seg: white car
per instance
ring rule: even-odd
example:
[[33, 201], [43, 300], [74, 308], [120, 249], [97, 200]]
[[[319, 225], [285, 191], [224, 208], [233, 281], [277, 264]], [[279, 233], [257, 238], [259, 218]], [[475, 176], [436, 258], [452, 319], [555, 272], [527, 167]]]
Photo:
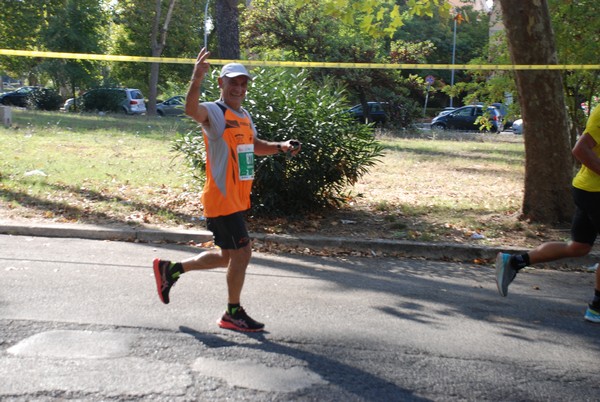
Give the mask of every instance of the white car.
[[512, 125], [513, 132], [516, 134], [523, 134], [523, 121], [522, 119], [518, 119], [514, 121]]
[[73, 98], [68, 98], [61, 109], [62, 111], [69, 112], [74, 111], [75, 103], [75, 99]]

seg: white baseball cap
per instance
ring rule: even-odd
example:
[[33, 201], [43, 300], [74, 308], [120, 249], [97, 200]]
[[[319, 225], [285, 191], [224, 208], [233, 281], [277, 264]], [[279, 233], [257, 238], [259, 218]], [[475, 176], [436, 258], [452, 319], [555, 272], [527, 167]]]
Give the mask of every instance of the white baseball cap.
[[253, 78], [242, 64], [236, 63], [230, 63], [223, 66], [219, 77], [227, 77], [231, 78], [239, 76], [246, 76], [250, 80], [254, 79]]

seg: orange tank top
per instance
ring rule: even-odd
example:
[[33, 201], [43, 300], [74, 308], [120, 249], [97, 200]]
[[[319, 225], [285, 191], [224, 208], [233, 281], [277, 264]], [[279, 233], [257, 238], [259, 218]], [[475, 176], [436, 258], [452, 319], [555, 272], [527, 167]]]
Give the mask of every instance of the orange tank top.
[[249, 210], [250, 206], [250, 197], [254, 174], [254, 133], [249, 116], [240, 117], [229, 109], [224, 109], [225, 127], [223, 135], [210, 141], [205, 131], [203, 133], [206, 149], [206, 180], [202, 196], [202, 203], [204, 207], [204, 216], [210, 218], [229, 215], [237, 212]]

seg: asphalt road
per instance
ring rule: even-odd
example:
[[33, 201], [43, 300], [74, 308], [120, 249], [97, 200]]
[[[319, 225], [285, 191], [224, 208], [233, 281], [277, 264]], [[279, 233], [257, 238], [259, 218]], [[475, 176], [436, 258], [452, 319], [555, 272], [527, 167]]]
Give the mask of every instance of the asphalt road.
[[600, 326], [581, 319], [593, 292], [593, 273], [528, 270], [519, 276], [505, 299], [498, 295], [493, 278], [493, 267], [415, 259], [354, 258], [326, 258], [292, 255], [286, 257], [255, 253], [247, 278], [242, 302], [253, 317], [266, 323], [266, 333], [246, 335], [218, 328], [216, 322], [225, 307], [225, 270], [186, 273], [171, 291], [171, 303], [163, 306], [156, 293], [150, 262], [156, 257], [178, 260], [200, 250], [184, 246], [60, 238], [0, 235], [0, 379], [0, 401], [65, 400], [161, 400], [178, 401], [211, 400], [302, 401], [508, 401], [591, 401], [600, 399]]

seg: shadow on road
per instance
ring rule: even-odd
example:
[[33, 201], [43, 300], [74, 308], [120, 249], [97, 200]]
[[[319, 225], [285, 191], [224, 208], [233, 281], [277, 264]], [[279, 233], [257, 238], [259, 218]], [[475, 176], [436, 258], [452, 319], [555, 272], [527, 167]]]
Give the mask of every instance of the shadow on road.
[[[584, 338], [595, 350], [600, 350], [598, 335], [599, 326], [583, 321], [583, 314], [593, 294], [594, 274], [584, 273], [547, 272], [542, 279], [548, 284], [545, 289], [538, 286], [540, 270], [525, 271], [515, 280], [507, 298], [500, 297], [496, 290], [493, 268], [488, 266], [420, 260], [396, 259], [375, 259], [356, 257], [343, 259], [306, 256], [289, 256], [282, 261], [254, 256], [256, 263], [281, 271], [282, 276], [293, 274], [330, 282], [332, 291], [345, 292], [360, 290], [397, 296], [398, 300], [395, 304], [376, 306], [378, 310], [395, 319], [408, 320], [438, 326], [448, 325], [442, 318], [455, 316], [484, 321], [496, 325], [502, 335], [535, 342], [544, 341], [554, 343], [557, 336], [564, 335]], [[535, 340], [523, 335], [527, 330], [536, 330]], [[557, 289], [555, 293], [550, 294], [548, 288]], [[522, 286], [528, 286], [527, 293], [522, 290]], [[250, 275], [260, 275], [250, 269]]]
[[288, 356], [306, 363], [306, 368], [317, 374], [324, 380], [331, 384], [336, 386], [343, 390], [366, 400], [380, 400], [385, 395], [396, 400], [420, 402], [430, 400], [414, 396], [413, 392], [402, 388], [393, 383], [358, 368], [350, 366], [323, 354], [319, 354], [287, 345], [282, 342], [275, 342], [266, 338], [264, 333], [239, 333], [253, 339], [258, 342], [253, 344], [245, 344], [232, 342], [211, 334], [202, 333], [189, 327], [181, 326], [179, 331], [193, 336], [200, 342], [206, 346], [215, 348], [222, 347], [235, 346], [258, 350], [262, 352]]

